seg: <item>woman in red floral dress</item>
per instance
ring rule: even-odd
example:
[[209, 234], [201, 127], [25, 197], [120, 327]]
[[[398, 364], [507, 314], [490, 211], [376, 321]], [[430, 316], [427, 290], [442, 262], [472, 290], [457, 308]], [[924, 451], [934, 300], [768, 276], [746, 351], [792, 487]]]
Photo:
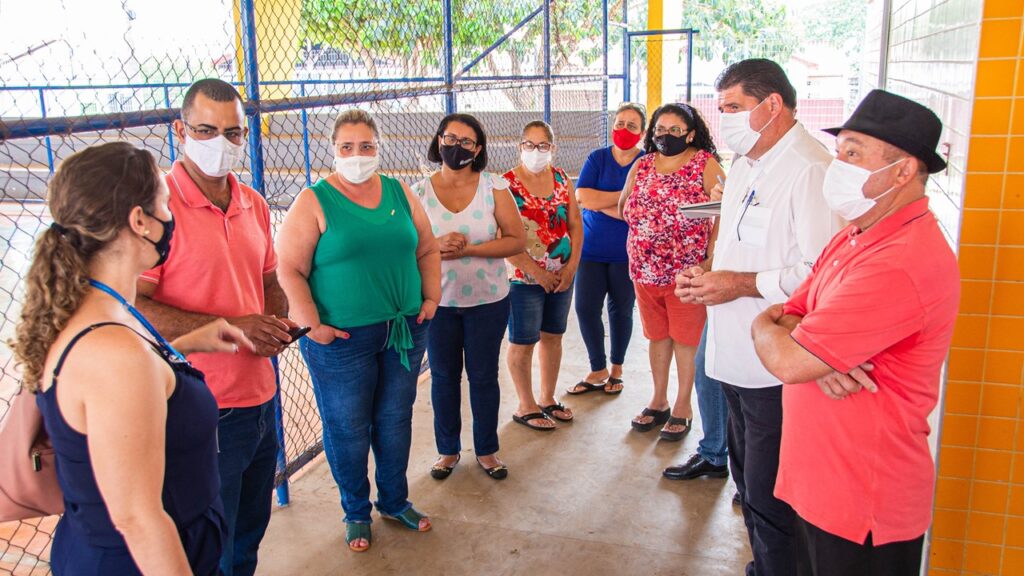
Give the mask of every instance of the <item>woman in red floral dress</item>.
[[[520, 145], [521, 163], [504, 175], [520, 213], [526, 232], [526, 248], [522, 253], [509, 257], [510, 302], [508, 364], [519, 401], [513, 420], [535, 430], [553, 430], [556, 421], [567, 422], [573, 419], [572, 411], [554, 399], [562, 352], [562, 336], [566, 329], [575, 272], [579, 263], [583, 238], [582, 216], [577, 205], [571, 181], [563, 170], [550, 164], [555, 149], [554, 136], [549, 125], [539, 120], [526, 124]], [[531, 375], [534, 347], [540, 342], [540, 396], [534, 397]]]
[[[660, 437], [666, 440], [679, 440], [690, 430], [693, 412], [691, 398], [695, 369], [694, 358], [706, 317], [704, 305], [685, 304], [673, 295], [676, 273], [695, 265], [710, 265], [716, 231], [711, 218], [688, 218], [680, 210], [687, 205], [709, 201], [712, 188], [724, 176], [716, 149], [706, 125], [697, 110], [686, 104], [665, 104], [654, 112], [645, 139], [647, 154], [632, 167], [620, 200], [620, 210], [629, 228], [627, 243], [630, 276], [634, 283], [644, 334], [650, 341], [649, 352], [654, 388], [650, 404], [631, 422], [634, 429], [644, 432], [663, 425]], [[668, 397], [668, 376], [673, 355], [676, 361], [679, 389], [674, 405], [670, 405]]]

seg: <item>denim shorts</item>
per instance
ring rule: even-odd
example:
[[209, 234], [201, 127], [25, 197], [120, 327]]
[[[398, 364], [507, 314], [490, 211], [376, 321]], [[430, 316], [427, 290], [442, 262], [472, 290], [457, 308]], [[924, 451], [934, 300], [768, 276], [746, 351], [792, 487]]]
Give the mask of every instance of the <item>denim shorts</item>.
[[525, 345], [533, 344], [539, 341], [541, 332], [558, 335], [565, 334], [573, 291], [572, 287], [564, 292], [546, 293], [541, 286], [524, 284], [513, 282], [510, 286], [511, 311], [508, 324], [509, 343]]

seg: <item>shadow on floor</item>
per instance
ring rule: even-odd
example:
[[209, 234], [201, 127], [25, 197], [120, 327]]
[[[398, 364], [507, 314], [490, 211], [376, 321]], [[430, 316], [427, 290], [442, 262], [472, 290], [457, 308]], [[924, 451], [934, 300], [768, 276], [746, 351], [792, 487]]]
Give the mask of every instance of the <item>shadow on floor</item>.
[[429, 376], [421, 380], [414, 412], [413, 441], [409, 470], [410, 500], [433, 520], [433, 531], [418, 534], [374, 515], [372, 548], [364, 554], [350, 553], [345, 544], [338, 490], [321, 456], [291, 486], [291, 507], [275, 510], [261, 550], [259, 574], [276, 576], [346, 574], [482, 575], [555, 574], [597, 576], [626, 574], [715, 576], [742, 574], [750, 555], [741, 513], [730, 504], [734, 488], [730, 481], [707, 479], [679, 483], [662, 479], [662, 468], [685, 460], [695, 449], [702, 432], [698, 419], [691, 434], [678, 443], [658, 442], [656, 431], [642, 434], [630, 430], [629, 421], [648, 402], [651, 384], [646, 345], [637, 317], [634, 336], [626, 362], [625, 391], [617, 397], [596, 393], [563, 398], [563, 390], [589, 372], [586, 352], [572, 316], [565, 340], [558, 398], [576, 411], [576, 421], [552, 433], [535, 432], [510, 421], [517, 402], [502, 356], [501, 455], [511, 471], [506, 481], [492, 481], [476, 464], [472, 447], [471, 422], [464, 384], [462, 460], [450, 478], [438, 482], [428, 475], [435, 458]]

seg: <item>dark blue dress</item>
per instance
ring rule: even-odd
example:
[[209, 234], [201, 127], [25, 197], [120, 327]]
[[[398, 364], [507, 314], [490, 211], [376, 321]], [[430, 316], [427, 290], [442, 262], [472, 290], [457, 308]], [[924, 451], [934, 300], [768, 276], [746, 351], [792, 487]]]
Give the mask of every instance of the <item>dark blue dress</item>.
[[[162, 353], [175, 373], [175, 389], [167, 401], [165, 469], [162, 497], [164, 508], [177, 528], [193, 573], [200, 575], [216, 575], [226, 531], [219, 491], [216, 432], [218, 417], [217, 404], [205, 383], [203, 374], [186, 363], [170, 360], [168, 354]], [[56, 528], [51, 554], [51, 566], [54, 575], [130, 575], [141, 574], [129, 552], [124, 539], [114, 526], [96, 483], [87, 444], [87, 437], [72, 429], [65, 420], [58, 406], [56, 391], [60, 371], [68, 353], [81, 337], [99, 327], [115, 324], [107, 322], [92, 325], [75, 336], [65, 349], [54, 370], [52, 386], [36, 398], [56, 454], [56, 471], [65, 500], [65, 512]], [[133, 382], [124, 382], [125, 393], [129, 393]], [[125, 475], [134, 473], [130, 466], [124, 469]], [[162, 349], [153, 344], [158, 353]]]

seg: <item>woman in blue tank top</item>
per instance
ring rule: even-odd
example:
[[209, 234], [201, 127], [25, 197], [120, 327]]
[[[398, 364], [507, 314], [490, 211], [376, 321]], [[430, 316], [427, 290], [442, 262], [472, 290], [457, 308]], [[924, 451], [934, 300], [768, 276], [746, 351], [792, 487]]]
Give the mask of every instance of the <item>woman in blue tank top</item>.
[[64, 495], [65, 512], [55, 530], [50, 567], [55, 575], [217, 574], [225, 529], [219, 492], [216, 435], [218, 409], [201, 373], [190, 366], [183, 354], [198, 352], [236, 352], [239, 346], [253, 347], [240, 330], [219, 319], [168, 344], [132, 306], [138, 275], [167, 258], [174, 223], [167, 205], [168, 191], [151, 154], [121, 141], [85, 149], [65, 159], [50, 183], [48, 202], [55, 223], [38, 238], [26, 285], [26, 296], [13, 347], [23, 371], [24, 389], [34, 394], [55, 451], [58, 480]]

